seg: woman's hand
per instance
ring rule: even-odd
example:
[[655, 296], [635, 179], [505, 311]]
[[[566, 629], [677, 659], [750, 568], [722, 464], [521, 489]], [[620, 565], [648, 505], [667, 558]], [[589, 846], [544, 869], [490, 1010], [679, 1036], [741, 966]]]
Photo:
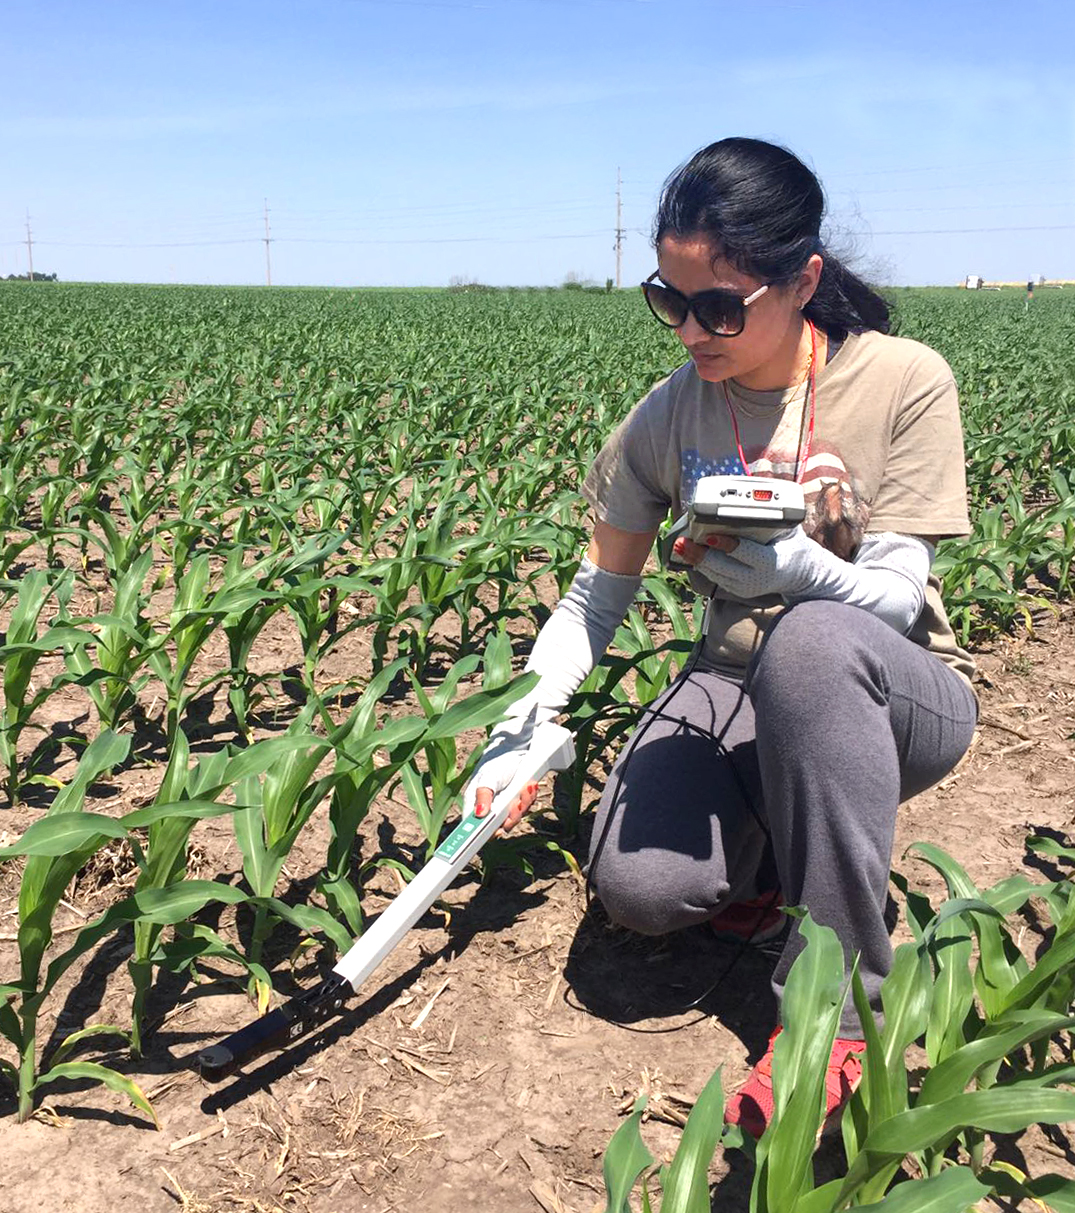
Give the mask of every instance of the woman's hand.
[[738, 546], [739, 540], [732, 536], [717, 534], [712, 534], [706, 537], [706, 545], [700, 545], [684, 535], [679, 537], [673, 545], [673, 551], [677, 559], [686, 564], [695, 566], [712, 550], [730, 553]]
[[[524, 786], [520, 795], [513, 803], [501, 828], [505, 832], [510, 831], [532, 807], [536, 799], [539, 786], [537, 782], [530, 782]], [[486, 816], [491, 809], [494, 796], [493, 789], [486, 787], [477, 787], [475, 794], [475, 808], [474, 815], [479, 818]]]
[[[526, 755], [530, 736], [528, 730], [523, 736], [514, 737], [509, 733], [493, 734], [464, 793], [464, 813], [472, 812], [479, 819], [490, 812], [494, 798], [510, 785]], [[525, 785], [510, 807], [509, 814], [501, 828], [505, 831], [512, 829], [532, 806], [536, 798], [539, 783], [532, 781]]]
[[832, 597], [825, 588], [834, 576], [844, 571], [838, 566], [851, 567], [807, 536], [800, 525], [765, 544], [745, 539], [731, 549], [711, 545], [696, 563], [698, 571], [721, 589], [741, 600], [749, 600], [775, 595], [789, 601], [800, 596]]

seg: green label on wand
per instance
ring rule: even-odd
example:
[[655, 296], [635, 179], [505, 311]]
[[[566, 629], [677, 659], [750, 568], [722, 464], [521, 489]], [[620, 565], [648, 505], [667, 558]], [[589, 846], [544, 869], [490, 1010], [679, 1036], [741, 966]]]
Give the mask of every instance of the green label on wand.
[[435, 856], [445, 860], [452, 860], [482, 824], [480, 820], [473, 817], [465, 818], [435, 852]]

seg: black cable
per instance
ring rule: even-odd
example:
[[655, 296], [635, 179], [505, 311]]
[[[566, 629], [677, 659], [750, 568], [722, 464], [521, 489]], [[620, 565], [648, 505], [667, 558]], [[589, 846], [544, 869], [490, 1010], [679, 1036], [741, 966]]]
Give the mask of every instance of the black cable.
[[[590, 909], [594, 896], [593, 877], [619, 807], [619, 798], [625, 783], [626, 772], [636, 748], [656, 719], [671, 722], [714, 743], [726, 761], [743, 801], [771, 847], [773, 836], [759, 812], [748, 787], [724, 741], [727, 731], [741, 708], [747, 692], [741, 683], [739, 699], [718, 734], [680, 717], [670, 716], [668, 709], [678, 692], [688, 681], [698, 664], [705, 644], [706, 635], [704, 629], [662, 708], [646, 708], [646, 718], [633, 733], [617, 777], [618, 781], [603, 827], [585, 872], [586, 911]], [[726, 980], [751, 945], [755, 935], [780, 897], [780, 889], [776, 888], [759, 911], [757, 919], [749, 935], [741, 941], [734, 955], [714, 982], [681, 1009], [681, 1014], [696, 1008]], [[629, 1028], [625, 1029], [643, 1034], [661, 1034], [681, 1030], [707, 1017], [704, 1013], [698, 1018], [671, 1028], [651, 1029]]]
[[[623, 772], [620, 776], [600, 837], [592, 852], [585, 874], [586, 911], [590, 910], [594, 894], [592, 876], [605, 845], [617, 810], [617, 801], [624, 784], [623, 778], [635, 750], [652, 724], [658, 719], [667, 718], [662, 711], [646, 708], [646, 718], [633, 733], [628, 743], [628, 747], [623, 759]], [[704, 644], [705, 636], [704, 631], [693, 649], [668, 699], [669, 704], [696, 668]], [[684, 718], [683, 722], [687, 727], [694, 728], [688, 722]]]

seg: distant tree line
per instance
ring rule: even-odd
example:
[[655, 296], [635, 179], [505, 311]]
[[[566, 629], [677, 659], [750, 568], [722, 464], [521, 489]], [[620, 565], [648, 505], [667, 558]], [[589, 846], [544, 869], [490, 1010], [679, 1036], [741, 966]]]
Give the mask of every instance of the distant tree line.
[[[34, 271], [32, 281], [45, 281], [54, 282], [58, 281], [58, 276], [55, 272], [51, 274], [41, 273]], [[30, 281], [31, 277], [28, 272], [23, 274], [8, 274], [6, 281]]]
[[611, 293], [613, 289], [613, 279], [606, 279], [604, 286], [581, 278], [573, 272], [569, 272], [560, 286], [529, 287], [519, 287], [515, 286], [501, 287], [488, 285], [473, 279], [457, 275], [450, 278], [447, 290], [451, 293], [505, 293], [524, 292], [529, 293], [555, 291], [584, 291], [590, 293]]

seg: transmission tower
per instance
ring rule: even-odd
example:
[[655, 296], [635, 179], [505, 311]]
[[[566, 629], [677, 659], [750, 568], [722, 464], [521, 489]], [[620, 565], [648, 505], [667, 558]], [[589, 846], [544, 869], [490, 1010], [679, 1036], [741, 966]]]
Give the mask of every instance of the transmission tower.
[[26, 225], [29, 274], [29, 280], [34, 282], [34, 274], [32, 252], [32, 237], [29, 212], [27, 208], [26, 217]]
[[622, 226], [621, 172], [619, 166], [617, 170], [616, 214], [615, 243], [614, 247], [616, 256], [616, 270], [615, 283], [618, 290], [621, 286], [621, 274], [622, 248], [625, 232]]
[[265, 234], [264, 238], [266, 266], [266, 285], [271, 287], [271, 272], [270, 249], [271, 238], [270, 233], [268, 203], [267, 205], [267, 197], [264, 201], [264, 222]]

